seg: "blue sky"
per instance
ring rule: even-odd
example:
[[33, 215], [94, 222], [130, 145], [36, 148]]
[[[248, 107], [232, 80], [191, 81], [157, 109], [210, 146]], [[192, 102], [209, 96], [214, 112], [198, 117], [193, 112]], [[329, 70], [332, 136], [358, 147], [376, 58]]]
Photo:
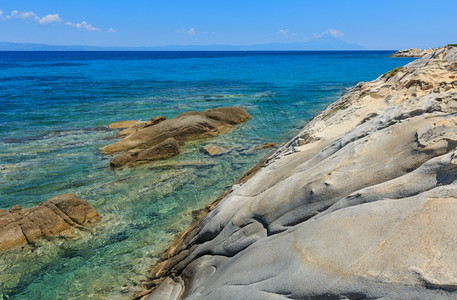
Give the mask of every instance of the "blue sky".
[[198, 45], [223, 44], [244, 45], [277, 42], [298, 42], [310, 40], [322, 35], [332, 35], [351, 43], [357, 43], [369, 49], [399, 49], [413, 47], [425, 48], [457, 43], [457, 0], [404, 1], [346, 0], [283, 0], [279, 1], [265, 0], [161, 0], [131, 0], [127, 1], [101, 0], [0, 0], [0, 42], [41, 43], [64, 45], [124, 46]]

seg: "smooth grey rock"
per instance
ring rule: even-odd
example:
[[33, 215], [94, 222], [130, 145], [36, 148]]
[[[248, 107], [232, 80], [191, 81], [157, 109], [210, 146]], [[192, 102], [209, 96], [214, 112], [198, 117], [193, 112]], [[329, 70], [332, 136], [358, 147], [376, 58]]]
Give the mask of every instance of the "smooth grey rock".
[[188, 229], [167, 252], [167, 258], [157, 265], [152, 276], [157, 279], [166, 278], [158, 289], [176, 290], [166, 285], [179, 284], [180, 296], [151, 295], [150, 299], [429, 299], [457, 299], [457, 291], [457, 161], [457, 47], [447, 47], [436, 50], [407, 65], [391, 76], [383, 75], [371, 82], [360, 83], [320, 113], [297, 135], [273, 154], [262, 169], [245, 183], [230, 191], [200, 223]]

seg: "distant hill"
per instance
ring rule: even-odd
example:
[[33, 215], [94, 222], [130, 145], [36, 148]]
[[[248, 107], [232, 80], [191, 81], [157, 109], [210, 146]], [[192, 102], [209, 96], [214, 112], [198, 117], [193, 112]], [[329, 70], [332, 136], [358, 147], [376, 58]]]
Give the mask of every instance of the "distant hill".
[[103, 47], [79, 45], [53, 45], [43, 44], [21, 43], [16, 43], [0, 42], [0, 51], [241, 51], [268, 51], [283, 50], [281, 51], [294, 50], [363, 50], [365, 48], [358, 44], [350, 44], [338, 38], [326, 35], [306, 42], [282, 43], [255, 44], [253, 45], [175, 45], [151, 47]]

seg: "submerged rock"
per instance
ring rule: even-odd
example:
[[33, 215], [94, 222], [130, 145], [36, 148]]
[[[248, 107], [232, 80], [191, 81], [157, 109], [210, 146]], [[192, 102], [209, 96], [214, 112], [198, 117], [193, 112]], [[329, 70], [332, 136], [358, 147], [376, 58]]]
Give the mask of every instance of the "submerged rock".
[[64, 194], [52, 198], [35, 207], [23, 209], [20, 205], [13, 206], [9, 211], [4, 210], [0, 210], [0, 250], [4, 250], [19, 245], [27, 243], [33, 244], [39, 239], [43, 237], [64, 236], [72, 236], [72, 230], [79, 229], [86, 229], [86, 226], [99, 221], [100, 217], [96, 210], [86, 201], [80, 199], [72, 194]]
[[[192, 111], [183, 113], [172, 119], [166, 121], [164, 116], [151, 119], [148, 124], [140, 128], [130, 127], [126, 137], [119, 141], [106, 147], [102, 152], [106, 154], [129, 151], [133, 149], [134, 153], [123, 154], [119, 157], [114, 159], [111, 164], [114, 167], [129, 164], [134, 161], [147, 161], [158, 160], [155, 158], [151, 159], [141, 158], [143, 154], [156, 151], [151, 149], [171, 138], [181, 143], [190, 140], [214, 136], [227, 131], [237, 124], [239, 124], [251, 118], [249, 114], [244, 109], [237, 107], [221, 107], [223, 108], [209, 109], [201, 112]], [[176, 147], [169, 153], [175, 153], [177, 148]], [[173, 156], [164, 155], [163, 159]]]
[[410, 63], [390, 76], [382, 75], [374, 81], [358, 84], [319, 114], [296, 136], [269, 158], [261, 169], [243, 184], [227, 193], [211, 212], [180, 235], [155, 267], [152, 277], [157, 288], [144, 299], [376, 299], [457, 299], [457, 226], [457, 48], [446, 47]]
[[206, 145], [202, 148], [205, 153], [211, 156], [216, 156], [224, 154], [229, 152], [229, 150], [220, 146], [211, 144], [207, 144], [209, 145]]

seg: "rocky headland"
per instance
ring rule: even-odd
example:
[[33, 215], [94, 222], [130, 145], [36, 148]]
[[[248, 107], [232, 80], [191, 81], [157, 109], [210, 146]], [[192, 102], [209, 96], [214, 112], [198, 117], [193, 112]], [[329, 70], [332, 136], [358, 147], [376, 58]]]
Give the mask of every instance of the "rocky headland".
[[419, 58], [424, 56], [437, 50], [438, 48], [421, 49], [415, 48], [409, 48], [411, 49], [400, 50], [391, 55], [391, 57], [415, 57]]
[[173, 157], [181, 152], [181, 143], [192, 140], [211, 137], [230, 130], [233, 126], [244, 122], [252, 117], [243, 109], [239, 107], [220, 107], [222, 108], [209, 109], [202, 112], [191, 111], [183, 113], [174, 118], [168, 120], [163, 116], [152, 118], [149, 122], [124, 121], [113, 123], [107, 126], [114, 129], [121, 128], [126, 128], [119, 132], [117, 136], [125, 136], [122, 140], [110, 145], [103, 149], [103, 153], [108, 154], [124, 152], [112, 160], [110, 165], [113, 167], [130, 166]]
[[[438, 299], [456, 299], [457, 292], [457, 182], [457, 47], [444, 47], [372, 81], [359, 83], [319, 114], [296, 136], [274, 153], [244, 180], [234, 186], [209, 208], [210, 212], [182, 233], [169, 248], [151, 273], [150, 289], [137, 297], [145, 299]], [[115, 145], [111, 150], [134, 148], [135, 142]]]
[[40, 239], [46, 237], [55, 237], [57, 236], [70, 238], [75, 236], [77, 230], [87, 230], [90, 225], [100, 220], [100, 217], [96, 210], [86, 201], [80, 199], [72, 194], [63, 194], [52, 198], [42, 203], [38, 206], [30, 208], [23, 208], [19, 205], [13, 206], [8, 211], [4, 210], [0, 210], [0, 251], [24, 244], [34, 244]]

